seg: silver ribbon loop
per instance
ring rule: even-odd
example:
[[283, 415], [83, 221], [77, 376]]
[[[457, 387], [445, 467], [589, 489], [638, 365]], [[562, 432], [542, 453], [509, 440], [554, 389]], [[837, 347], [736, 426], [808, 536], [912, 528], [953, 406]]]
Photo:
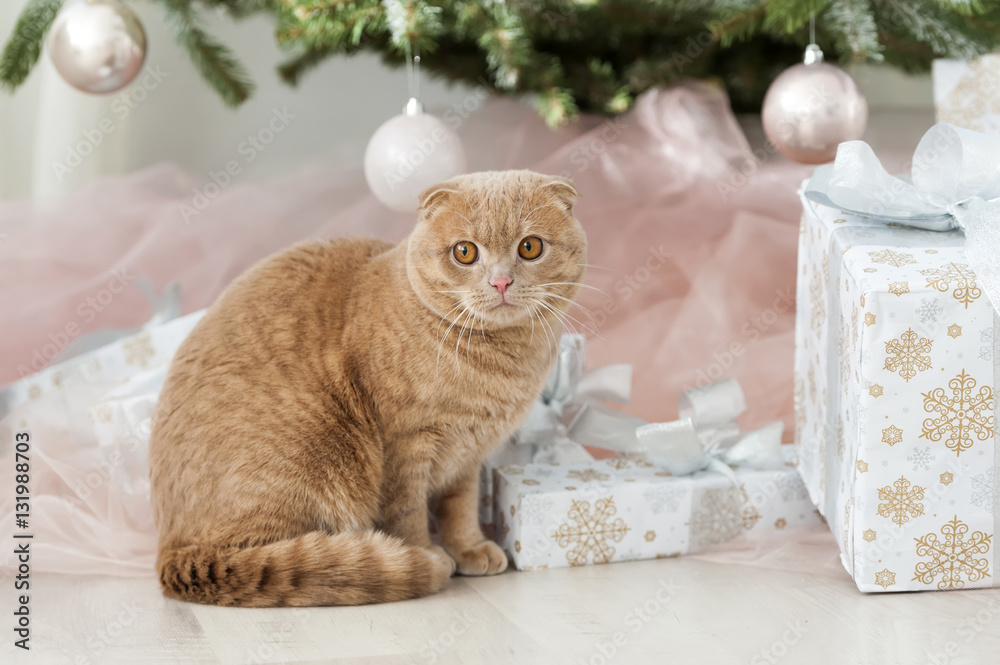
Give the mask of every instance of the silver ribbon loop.
[[667, 469], [675, 476], [689, 475], [701, 471], [713, 471], [721, 473], [737, 484], [732, 466], [759, 469], [775, 469], [784, 465], [781, 444], [784, 425], [779, 420], [741, 436], [736, 418], [747, 409], [745, 397], [737, 380], [729, 379], [683, 393], [680, 399], [680, 419], [671, 422], [642, 425], [635, 430], [640, 451], [647, 455], [651, 462]]
[[1000, 311], [1000, 237], [1000, 136], [992, 136], [942, 123], [933, 126], [920, 141], [914, 153], [911, 175], [892, 176], [886, 171], [868, 144], [862, 141], [850, 141], [840, 144], [834, 164], [818, 167], [805, 190], [805, 196], [815, 203], [886, 223], [894, 223], [931, 231], [963, 230], [966, 236], [965, 253], [979, 284], [996, 310]]
[[540, 397], [514, 439], [518, 446], [531, 446], [530, 462], [565, 462], [588, 461], [593, 459], [583, 446], [593, 446], [618, 450], [630, 450], [635, 448], [635, 427], [643, 421], [604, 406], [604, 402], [627, 404], [631, 393], [632, 367], [626, 364], [607, 366], [584, 372], [585, 340], [582, 335], [562, 335], [556, 364]]

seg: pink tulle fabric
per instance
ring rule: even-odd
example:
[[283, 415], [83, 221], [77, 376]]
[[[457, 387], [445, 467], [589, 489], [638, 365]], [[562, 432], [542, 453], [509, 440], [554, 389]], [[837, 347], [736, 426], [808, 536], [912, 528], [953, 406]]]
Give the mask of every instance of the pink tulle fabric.
[[[507, 100], [493, 100], [464, 124], [462, 132], [472, 170], [525, 168], [572, 177], [581, 193], [576, 212], [588, 233], [591, 265], [580, 303], [590, 312], [572, 311], [580, 332], [588, 332], [588, 366], [627, 362], [636, 367], [631, 413], [652, 421], [676, 418], [680, 391], [718, 378], [738, 377], [750, 405], [741, 424], [744, 430], [777, 418], [791, 424], [795, 267], [799, 206], [794, 192], [812, 168], [789, 163], [764, 150], [752, 151], [722, 92], [706, 84], [693, 83], [645, 94], [630, 113], [617, 120], [588, 118], [556, 133], [544, 128], [533, 110]], [[269, 182], [232, 184], [187, 221], [182, 206], [192, 206], [197, 182], [172, 165], [161, 165], [133, 174], [103, 179], [68, 201], [46, 209], [27, 202], [0, 206], [0, 313], [0, 385], [38, 367], [45, 344], [56, 344], [69, 322], [87, 331], [140, 326], [150, 315], [149, 303], [137, 288], [126, 288], [98, 311], [87, 303], [107, 286], [114, 270], [151, 279], [158, 291], [179, 282], [185, 313], [209, 306], [229, 282], [256, 261], [301, 239], [360, 234], [398, 240], [410, 230], [414, 216], [389, 212], [369, 195], [361, 173], [315, 168]], [[125, 451], [132, 463], [115, 465], [109, 478], [82, 498], [74, 490], [97, 463], [93, 437], [74, 418], [70, 402], [86, 403], [88, 388], [69, 389], [24, 403], [0, 422], [0, 467], [10, 473], [14, 430], [27, 429], [32, 433], [34, 569], [84, 573], [150, 574], [155, 555], [155, 529], [147, 497], [141, 495], [146, 472], [144, 452]], [[13, 494], [0, 495], [0, 531], [12, 524]], [[49, 417], [62, 409], [65, 418]]]

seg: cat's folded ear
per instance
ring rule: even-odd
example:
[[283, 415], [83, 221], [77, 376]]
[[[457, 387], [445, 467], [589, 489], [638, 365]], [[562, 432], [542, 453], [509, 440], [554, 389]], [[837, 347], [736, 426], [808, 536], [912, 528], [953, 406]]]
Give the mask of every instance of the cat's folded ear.
[[546, 176], [546, 180], [539, 188], [544, 189], [555, 195], [564, 206], [567, 212], [571, 212], [579, 194], [575, 186], [571, 180], [558, 176]]
[[438, 207], [444, 205], [454, 196], [461, 193], [453, 181], [446, 181], [446, 182], [435, 185], [427, 189], [418, 196], [418, 209], [427, 213]]

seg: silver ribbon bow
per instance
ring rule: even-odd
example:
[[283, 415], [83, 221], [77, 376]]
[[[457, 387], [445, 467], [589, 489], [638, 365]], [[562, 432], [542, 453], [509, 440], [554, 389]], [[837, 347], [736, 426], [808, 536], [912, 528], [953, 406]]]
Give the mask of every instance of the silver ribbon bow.
[[610, 365], [584, 372], [585, 342], [583, 335], [562, 335], [555, 366], [539, 398], [515, 437], [516, 445], [530, 447], [529, 461], [534, 462], [571, 462], [592, 460], [592, 456], [583, 448], [587, 445], [612, 449], [631, 449], [635, 447], [635, 427], [643, 421], [604, 406], [604, 402], [627, 404], [630, 398], [632, 374], [632, 366], [627, 364]]
[[813, 202], [887, 223], [895, 223], [921, 229], [937, 231], [962, 230], [966, 237], [964, 251], [981, 287], [996, 310], [1000, 311], [1000, 166], [1000, 138], [943, 123], [935, 125], [923, 136], [914, 153], [911, 175], [894, 176], [887, 173], [869, 145], [862, 141], [849, 141], [840, 144], [834, 164], [818, 167], [805, 190], [805, 196]]
[[777, 469], [784, 465], [781, 440], [784, 427], [782, 421], [774, 421], [759, 429], [740, 435], [737, 417], [746, 410], [745, 397], [737, 379], [730, 379], [686, 391], [680, 397], [680, 417], [677, 421], [641, 425], [636, 431], [640, 451], [654, 464], [668, 469], [675, 476], [690, 475], [699, 471], [716, 471], [737, 482], [732, 467], [759, 469]]

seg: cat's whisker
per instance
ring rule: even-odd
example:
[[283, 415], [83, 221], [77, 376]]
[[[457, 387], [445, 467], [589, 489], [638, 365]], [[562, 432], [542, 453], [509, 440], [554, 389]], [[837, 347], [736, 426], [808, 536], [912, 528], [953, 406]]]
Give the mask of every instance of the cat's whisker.
[[451, 313], [456, 311], [458, 308], [464, 305], [460, 302], [455, 305], [447, 312], [442, 316], [440, 320], [436, 331], [436, 335], [440, 337], [440, 328], [447, 319], [447, 318]]
[[460, 345], [461, 340], [463, 336], [464, 332], [473, 313], [471, 309], [467, 308], [463, 322], [462, 328], [461, 328], [456, 342], [456, 346], [455, 353], [456, 363], [458, 363], [458, 352]]
[[[569, 304], [569, 306], [574, 306], [578, 308], [588, 317], [594, 328], [591, 332], [597, 336], [597, 330], [599, 326], [594, 318], [591, 314], [588, 308], [576, 302], [562, 296], [548, 292], [542, 292], [542, 295], [559, 299]], [[579, 325], [584, 325], [581, 321]], [[567, 311], [567, 316], [570, 316]]]
[[604, 266], [593, 264], [586, 263], [580, 264], [584, 267], [610, 271], [614, 272], [614, 269]]
[[[543, 331], [546, 335], [546, 339], [549, 341], [550, 357], [558, 348], [558, 341], [555, 337], [554, 333], [546, 320], [544, 316], [539, 316], [539, 321], [542, 326]], [[544, 303], [536, 299], [532, 298], [530, 300], [540, 306]]]
[[430, 292], [437, 293], [470, 293], [473, 291], [471, 290], [436, 290]]
[[526, 215], [520, 218], [522, 221], [526, 218], [531, 216], [534, 212], [545, 207], [561, 207], [555, 204], [545, 204], [538, 206], [532, 210]]
[[439, 369], [440, 356], [443, 345], [449, 334], [451, 329], [455, 326], [465, 312], [468, 311], [468, 307], [462, 305], [463, 309], [461, 313], [458, 314], [447, 329], [443, 338], [439, 342], [437, 357], [437, 365], [436, 369]]
[[466, 221], [469, 225], [472, 231], [476, 230], [475, 229], [475, 225], [466, 217], [452, 208], [450, 211], [453, 214], [457, 215]]
[[540, 301], [542, 305], [547, 311], [553, 315], [560, 324], [562, 328], [575, 335], [579, 333], [573, 325], [567, 320], [563, 314], [547, 303]]
[[533, 343], [534, 325], [534, 317], [535, 311], [533, 306], [527, 307], [529, 315], [529, 319], [531, 323], [531, 332], [529, 340], [529, 346]]
[[580, 288], [587, 288], [595, 291], [609, 298], [612, 297], [605, 292], [593, 286], [577, 282], [558, 282], [554, 283], [537, 284], [537, 286], [541, 287], [546, 286], [565, 285], [576, 286]]

